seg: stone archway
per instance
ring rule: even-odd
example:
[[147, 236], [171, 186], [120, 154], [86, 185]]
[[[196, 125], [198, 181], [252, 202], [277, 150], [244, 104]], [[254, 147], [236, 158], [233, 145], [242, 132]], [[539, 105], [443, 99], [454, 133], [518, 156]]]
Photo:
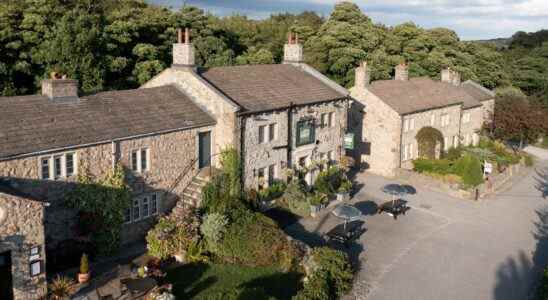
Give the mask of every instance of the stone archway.
[[416, 136], [418, 147], [418, 153], [419, 157], [423, 158], [434, 159], [439, 159], [441, 155], [441, 151], [444, 147], [444, 143], [443, 134], [437, 129], [428, 126], [420, 129]]

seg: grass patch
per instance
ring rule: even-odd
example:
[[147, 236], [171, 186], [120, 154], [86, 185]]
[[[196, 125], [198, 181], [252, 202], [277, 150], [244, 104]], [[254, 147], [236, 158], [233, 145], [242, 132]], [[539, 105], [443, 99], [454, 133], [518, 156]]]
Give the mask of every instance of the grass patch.
[[289, 299], [296, 294], [300, 288], [300, 281], [302, 274], [294, 272], [284, 273], [275, 268], [264, 267], [262, 268], [233, 265], [211, 264], [195, 264], [181, 266], [168, 272], [168, 281], [173, 284], [173, 291], [177, 299], [248, 299], [263, 299], [267, 298], [280, 299]]

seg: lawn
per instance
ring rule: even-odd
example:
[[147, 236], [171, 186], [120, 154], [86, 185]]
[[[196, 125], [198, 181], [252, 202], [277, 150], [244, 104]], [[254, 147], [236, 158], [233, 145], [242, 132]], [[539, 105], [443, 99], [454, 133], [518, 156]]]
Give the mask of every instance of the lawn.
[[282, 273], [274, 268], [262, 268], [246, 267], [235, 265], [207, 264], [190, 264], [179, 267], [168, 272], [168, 281], [173, 284], [173, 291], [177, 299], [205, 299], [212, 300], [219, 299], [258, 300], [267, 298], [274, 299], [289, 299], [296, 294], [300, 287], [300, 280], [302, 275], [298, 273]]

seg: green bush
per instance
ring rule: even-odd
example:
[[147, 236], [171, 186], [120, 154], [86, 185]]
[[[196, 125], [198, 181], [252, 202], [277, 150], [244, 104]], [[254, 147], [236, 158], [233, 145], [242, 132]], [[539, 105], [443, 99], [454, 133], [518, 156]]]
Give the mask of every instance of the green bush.
[[331, 249], [327, 247], [320, 247], [313, 250], [311, 255], [315, 268], [309, 276], [308, 281], [305, 283], [304, 287], [295, 298], [299, 300], [310, 299], [326, 300], [331, 299], [337, 299], [349, 292], [352, 286], [353, 276], [353, 272], [347, 255], [343, 252]]
[[548, 268], [545, 268], [542, 275], [541, 281], [537, 289], [537, 299], [540, 300], [548, 300]]
[[534, 160], [533, 156], [527, 154], [524, 156], [525, 160], [525, 165], [529, 167], [532, 167], [534, 164]]
[[226, 263], [232, 263], [255, 267], [270, 266], [278, 267], [282, 270], [287, 270], [294, 269], [300, 261], [301, 253], [292, 242], [288, 241], [287, 236], [277, 225], [273, 220], [259, 213], [255, 213], [248, 210], [237, 210], [232, 217], [232, 221], [228, 227], [225, 235], [217, 248], [216, 254], [220, 260]]
[[457, 160], [461, 157], [463, 152], [463, 148], [461, 147], [452, 147], [444, 154], [443, 158], [452, 161]]
[[421, 158], [413, 161], [414, 170], [419, 173], [435, 173], [445, 175], [451, 173], [451, 161], [443, 159], [439, 160], [436, 160]]
[[301, 182], [297, 179], [293, 179], [287, 186], [283, 196], [285, 201], [287, 204], [289, 210], [293, 213], [300, 216], [308, 216], [310, 213], [310, 209], [305, 189]]
[[483, 173], [480, 161], [475, 157], [469, 154], [465, 154], [462, 158], [457, 161], [453, 167], [453, 172], [458, 175], [462, 177], [463, 185], [468, 188], [477, 186], [483, 182]]
[[174, 215], [161, 217], [158, 222], [147, 234], [146, 238], [148, 251], [150, 255], [159, 259], [165, 259], [178, 253], [186, 252], [191, 244], [198, 241], [200, 238], [199, 232], [200, 222], [200, 218], [193, 209], [185, 209], [181, 215], [175, 216]]
[[273, 200], [282, 196], [284, 193], [286, 189], [287, 185], [283, 182], [279, 181], [276, 181], [267, 188], [259, 191], [258, 194], [258, 198], [263, 201], [268, 201]]
[[322, 172], [320, 172], [314, 184], [314, 189], [318, 192], [327, 195], [331, 195], [337, 192], [343, 180], [345, 179], [343, 171], [339, 167], [333, 166]]
[[223, 173], [224, 174], [219, 174], [213, 177], [210, 182], [206, 184], [202, 190], [202, 208], [205, 213], [217, 213], [225, 215], [232, 209], [237, 207], [246, 206], [239, 197], [232, 196], [230, 192], [229, 176]]
[[208, 249], [213, 252], [218, 248], [218, 244], [222, 239], [227, 227], [228, 223], [228, 218], [222, 214], [216, 213], [212, 213], [204, 216], [200, 228], [200, 230], [207, 244]]

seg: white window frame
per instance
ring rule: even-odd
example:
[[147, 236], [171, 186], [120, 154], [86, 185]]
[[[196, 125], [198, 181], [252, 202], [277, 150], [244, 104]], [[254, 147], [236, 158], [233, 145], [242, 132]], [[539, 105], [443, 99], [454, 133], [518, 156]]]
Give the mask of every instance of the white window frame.
[[441, 126], [444, 127], [449, 126], [450, 122], [450, 118], [449, 114], [445, 114], [441, 115]]
[[406, 132], [413, 131], [415, 127], [415, 122], [414, 118], [408, 118], [404, 119], [404, 132]]
[[463, 124], [469, 123], [471, 119], [471, 117], [470, 112], [466, 112], [464, 113], [463, 114], [463, 121], [462, 119]]
[[473, 146], [477, 146], [479, 143], [479, 135], [477, 133], [473, 133], [472, 136], [472, 144]]
[[456, 136], [453, 136], [453, 147], [456, 148], [459, 146], [459, 139], [458, 135], [454, 135]]
[[[125, 218], [129, 209], [129, 220], [125, 220], [125, 224], [129, 224], [138, 222], [144, 220], [149, 219], [158, 215], [160, 210], [161, 200], [161, 192], [155, 192], [137, 196], [132, 199], [130, 207], [125, 211], [124, 218]], [[138, 209], [139, 213], [139, 217], [137, 219], [135, 216], [135, 209]], [[146, 202], [148, 204], [146, 215], [144, 211]], [[153, 200], [155, 196], [155, 210], [153, 210]]]
[[434, 127], [435, 126], [436, 116], [433, 112], [430, 117], [430, 126]]
[[268, 125], [268, 141], [271, 142], [277, 140], [278, 140], [278, 124], [276, 123], [272, 123]]
[[[77, 152], [63, 152], [65, 153], [60, 153], [44, 156], [39, 157], [39, 171], [40, 179], [47, 180], [57, 180], [69, 178], [74, 176], [78, 174], [78, 169]], [[69, 174], [67, 171], [67, 155], [72, 155], [73, 161], [73, 173]], [[43, 175], [43, 168], [42, 170], [44, 160], [48, 162], [48, 176], [46, 179]], [[55, 158], [60, 158], [60, 171], [59, 175], [56, 174], [57, 168], [55, 164]]]
[[259, 144], [263, 144], [267, 142], [268, 136], [268, 125], [264, 124], [266, 125], [259, 125], [258, 130], [258, 142]]
[[404, 146], [403, 157], [403, 161], [407, 161], [413, 159], [413, 148], [414, 148], [412, 143], [408, 144], [405, 144]]
[[[132, 171], [138, 173], [144, 173], [150, 171], [151, 169], [150, 149], [147, 147], [143, 147], [141, 148], [135, 149], [130, 152], [129, 159], [130, 166]], [[143, 169], [142, 160], [142, 154], [143, 150], [146, 154], [146, 168]], [[136, 161], [137, 166], [134, 166], [133, 157], [134, 152], [135, 153], [137, 154]]]
[[444, 151], [448, 151], [449, 150], [451, 145], [450, 142], [451, 142], [449, 138], [450, 137], [444, 137]]

